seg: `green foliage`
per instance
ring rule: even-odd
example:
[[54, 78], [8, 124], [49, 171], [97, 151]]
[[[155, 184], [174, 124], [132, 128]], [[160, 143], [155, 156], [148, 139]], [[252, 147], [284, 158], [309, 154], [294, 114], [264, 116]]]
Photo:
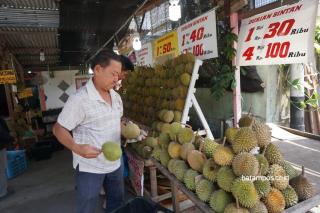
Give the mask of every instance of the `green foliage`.
[[233, 33], [231, 28], [227, 27], [219, 26], [218, 29], [219, 33], [218, 34], [218, 41], [219, 57], [214, 59], [213, 58], [213, 62], [215, 73], [211, 80], [211, 92], [217, 101], [223, 96], [227, 88], [231, 87], [232, 88], [236, 87], [236, 83], [234, 75], [235, 71], [235, 66], [232, 66], [232, 61], [236, 54], [236, 50], [233, 46], [233, 44], [237, 39], [237, 35]]
[[317, 26], [315, 30], [315, 40], [319, 45], [320, 43], [320, 26]]

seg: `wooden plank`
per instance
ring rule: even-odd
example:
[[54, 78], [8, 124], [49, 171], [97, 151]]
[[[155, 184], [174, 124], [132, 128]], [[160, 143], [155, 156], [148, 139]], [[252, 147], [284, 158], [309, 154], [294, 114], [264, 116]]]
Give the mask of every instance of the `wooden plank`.
[[278, 126], [281, 128], [293, 134], [304, 137], [312, 139], [317, 140], [320, 142], [320, 137], [319, 135], [315, 135], [310, 133], [304, 132], [297, 130], [287, 127], [283, 126]]
[[283, 213], [297, 213], [306, 212], [311, 209], [318, 205], [319, 205], [320, 201], [320, 193], [309, 199], [299, 203], [292, 207], [285, 210]]
[[151, 199], [157, 202], [167, 199], [172, 197], [172, 193], [171, 192], [167, 192], [169, 193], [166, 193], [162, 195], [157, 196]]
[[154, 164], [160, 172], [164, 175], [179, 188], [179, 190], [183, 192], [201, 211], [207, 213], [213, 213], [213, 211], [208, 205], [203, 202], [192, 192], [185, 187], [180, 181], [176, 179], [176, 177], [170, 173], [167, 169], [156, 160], [153, 158], [151, 158]]

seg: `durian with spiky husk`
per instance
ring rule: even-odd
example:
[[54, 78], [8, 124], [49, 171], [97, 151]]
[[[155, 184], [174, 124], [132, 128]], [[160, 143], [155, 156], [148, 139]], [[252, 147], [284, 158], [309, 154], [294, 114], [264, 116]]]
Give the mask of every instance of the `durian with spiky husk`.
[[174, 164], [177, 160], [178, 162], [178, 159], [170, 159], [167, 165], [168, 171], [173, 174], [174, 170]]
[[300, 202], [301, 201], [306, 200], [312, 197], [315, 193], [315, 189], [314, 187], [304, 175], [304, 166], [302, 166], [302, 171], [300, 175], [290, 180], [290, 185], [293, 187], [297, 194]]
[[196, 187], [195, 182], [195, 177], [199, 175], [200, 174], [196, 171], [192, 169], [188, 169], [185, 174], [184, 177], [183, 181], [188, 189], [194, 191]]
[[204, 177], [213, 182], [216, 182], [217, 177], [217, 173], [218, 173], [220, 166], [215, 163], [213, 159], [208, 159], [205, 163], [203, 167], [203, 172], [202, 172]]
[[174, 111], [174, 122], [181, 122], [181, 119], [182, 115], [181, 111]]
[[174, 122], [170, 124], [169, 133], [171, 140], [177, 141], [178, 138], [177, 137], [182, 128], [181, 124], [177, 122]]
[[203, 143], [203, 152], [207, 155], [205, 156], [209, 158], [213, 157], [213, 153], [216, 148], [217, 148], [219, 144], [217, 143], [213, 140], [209, 138], [204, 138]]
[[259, 163], [259, 166], [261, 175], [266, 175], [268, 173], [269, 167], [269, 163], [263, 154], [258, 154], [254, 156], [257, 158], [257, 159]]
[[230, 194], [225, 191], [220, 189], [221, 190], [214, 191], [211, 196], [209, 202], [210, 206], [215, 212], [219, 213], [223, 213], [227, 205], [232, 202], [233, 199], [231, 194]]
[[250, 127], [254, 124], [255, 120], [252, 116], [246, 115], [248, 116], [244, 116], [239, 119], [238, 124], [240, 128], [245, 127]]
[[167, 167], [167, 165], [170, 159], [170, 157], [166, 149], [162, 149], [160, 153], [160, 161], [163, 166]]
[[240, 176], [242, 175], [247, 176], [254, 176], [258, 175], [259, 169], [259, 163], [255, 156], [253, 154], [245, 152], [243, 152], [235, 156], [234, 160], [232, 162], [232, 167], [235, 174], [235, 175]]
[[269, 144], [268, 144], [266, 149], [265, 152], [265, 156], [269, 163], [269, 164], [273, 165], [271, 164], [281, 164], [282, 160], [283, 162], [283, 157], [278, 147], [272, 143], [271, 143]]
[[146, 141], [146, 145], [151, 147], [154, 148], [158, 146], [158, 140], [156, 138], [152, 137], [148, 137], [144, 140]]
[[280, 164], [284, 169], [289, 177], [289, 180], [293, 179], [293, 178], [298, 176], [299, 175], [298, 171], [294, 168], [293, 167], [289, 162], [285, 161], [284, 161], [281, 163]]
[[287, 208], [291, 207], [297, 204], [298, 202], [298, 196], [294, 189], [289, 185], [286, 189], [282, 190], [281, 191], [282, 195], [284, 196], [286, 207]]
[[235, 203], [230, 203], [232, 204], [228, 204], [225, 209], [224, 212], [225, 213], [250, 213], [248, 209], [246, 208], [241, 207]]
[[259, 176], [264, 178], [260, 178], [254, 181], [254, 184], [257, 191], [260, 197], [264, 197], [267, 196], [270, 191], [271, 187], [270, 181], [264, 176]]
[[285, 170], [279, 165], [277, 164], [273, 164], [269, 169], [268, 176], [271, 181], [272, 186], [280, 190], [286, 189], [289, 184], [289, 179], [286, 174]]
[[174, 117], [174, 112], [170, 110], [166, 110], [163, 114], [161, 119], [163, 119], [161, 120], [167, 123], [169, 123], [173, 121]]
[[189, 86], [191, 78], [191, 75], [188, 73], [183, 73], [180, 77], [180, 83], [181, 81], [182, 85], [187, 86]]
[[195, 150], [195, 148], [193, 144], [191, 143], [185, 143], [187, 144], [183, 144], [181, 147], [180, 154], [180, 158], [184, 160], [187, 160], [188, 153], [193, 150]]
[[255, 206], [250, 209], [249, 208], [250, 213], [268, 213], [268, 211], [264, 203], [260, 201], [258, 201]]
[[188, 167], [185, 161], [181, 160], [178, 160], [173, 163], [173, 173], [176, 177], [178, 180], [183, 181], [184, 176], [186, 172], [188, 169]]
[[165, 133], [169, 134], [170, 130], [170, 124], [168, 123], [162, 123], [161, 128], [160, 126], [161, 133]]
[[233, 182], [236, 177], [233, 171], [230, 167], [224, 166], [226, 167], [222, 167], [218, 170], [217, 177], [217, 183], [220, 188], [228, 192], [231, 192], [231, 186]]
[[268, 145], [271, 141], [271, 133], [269, 128], [266, 124], [258, 122], [255, 122], [252, 128], [255, 134], [257, 139], [257, 143], [260, 148], [262, 148]]
[[252, 181], [248, 180], [243, 180], [240, 178], [236, 179], [235, 179], [231, 187], [231, 191], [234, 197], [238, 200], [241, 205], [247, 208], [251, 208], [258, 202], [259, 198], [258, 192], [257, 191]]
[[234, 142], [232, 145], [232, 147], [235, 153], [237, 154], [241, 152], [250, 152], [251, 150], [257, 146], [257, 140], [255, 135], [251, 128], [247, 127], [242, 127], [244, 128], [240, 128], [235, 137]]
[[275, 188], [271, 188], [271, 189], [267, 196], [262, 200], [263, 202], [266, 206], [269, 213], [278, 213], [282, 212], [285, 208], [285, 201], [284, 197], [281, 192], [281, 191]]
[[181, 144], [193, 142], [195, 137], [194, 134], [193, 130], [190, 128], [185, 127], [181, 129], [178, 134], [178, 140]]
[[161, 149], [160, 147], [155, 147], [152, 152], [152, 155], [151, 156], [157, 160], [160, 161], [160, 157]]
[[121, 132], [123, 136], [127, 139], [135, 139], [139, 136], [141, 131], [138, 125], [134, 123], [130, 122], [129, 122], [123, 127]]
[[222, 145], [218, 145], [215, 149], [213, 153], [213, 158], [216, 163], [221, 166], [224, 166], [231, 165], [233, 160], [234, 154], [231, 148], [229, 147], [225, 147], [224, 145], [226, 140], [226, 136]]
[[225, 133], [225, 137], [227, 138], [227, 142], [231, 144], [233, 144], [235, 137], [239, 129], [240, 128], [231, 127], [227, 129]]
[[168, 152], [171, 158], [179, 158], [180, 156], [181, 144], [175, 142], [171, 142], [168, 147]]
[[170, 142], [170, 138], [168, 133], [160, 133], [159, 137], [158, 138], [158, 142], [161, 148], [166, 149], [168, 148]]
[[203, 170], [204, 163], [205, 163], [207, 159], [205, 155], [201, 152], [197, 150], [193, 150], [188, 153], [187, 160], [191, 168], [199, 172], [202, 172]]
[[196, 183], [196, 193], [199, 199], [205, 202], [206, 202], [209, 200], [211, 193], [214, 191], [214, 187], [213, 183], [205, 179], [202, 179], [197, 182]]

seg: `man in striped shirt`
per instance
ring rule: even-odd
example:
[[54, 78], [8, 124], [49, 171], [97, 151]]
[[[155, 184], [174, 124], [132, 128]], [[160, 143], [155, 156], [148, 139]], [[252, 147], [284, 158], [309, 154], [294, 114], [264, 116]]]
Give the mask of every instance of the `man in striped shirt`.
[[[58, 118], [57, 122], [52, 130], [54, 134], [60, 142], [72, 151], [73, 155], [73, 166], [76, 171], [77, 200], [76, 213], [90, 213], [95, 211], [101, 186], [108, 188], [106, 197], [107, 201], [107, 213], [122, 205], [124, 193], [123, 172], [123, 166], [120, 159], [116, 161], [110, 161], [106, 160], [101, 152], [101, 147], [104, 142], [111, 141], [121, 144], [121, 118], [123, 114], [123, 105], [120, 95], [113, 90], [118, 81], [118, 78], [121, 72], [121, 60], [119, 56], [110, 51], [102, 51], [91, 60], [91, 67], [94, 72], [93, 76], [84, 87], [80, 88], [74, 95], [70, 96]], [[69, 132], [72, 131], [72, 136]]]

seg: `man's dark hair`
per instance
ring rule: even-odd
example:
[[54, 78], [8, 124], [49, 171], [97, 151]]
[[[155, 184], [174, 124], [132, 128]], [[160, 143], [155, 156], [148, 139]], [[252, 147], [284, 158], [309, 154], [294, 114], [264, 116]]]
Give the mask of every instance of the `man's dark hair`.
[[134, 66], [130, 59], [127, 57], [123, 55], [119, 56], [121, 57], [122, 66], [122, 70], [128, 70], [132, 71], [134, 70]]
[[110, 63], [111, 60], [114, 60], [119, 62], [122, 63], [121, 57], [113, 52], [114, 51], [108, 50], [101, 50], [92, 60], [91, 58], [90, 65], [91, 69], [94, 70], [94, 67], [97, 65], [99, 65], [103, 67], [107, 67]]

